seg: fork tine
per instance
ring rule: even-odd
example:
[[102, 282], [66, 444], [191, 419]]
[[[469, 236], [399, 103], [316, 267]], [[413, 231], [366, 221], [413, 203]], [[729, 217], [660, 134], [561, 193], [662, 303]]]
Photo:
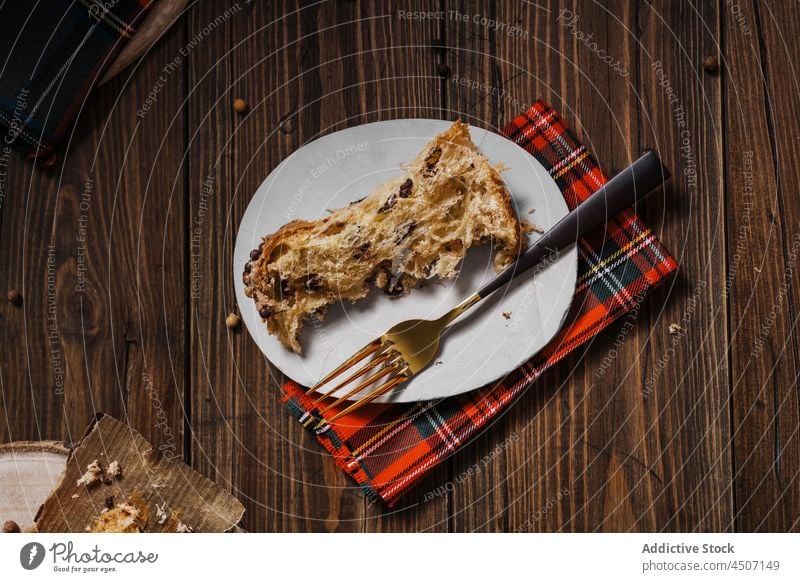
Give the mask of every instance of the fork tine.
[[356, 363], [362, 360], [379, 349], [382, 344], [382, 338], [377, 338], [369, 343], [343, 363], [331, 372], [320, 381], [309, 389], [305, 395], [309, 395], [316, 391], [319, 387], [327, 383], [336, 377]]
[[380, 378], [397, 370], [402, 363], [395, 360], [391, 365], [382, 368], [345, 394], [337, 399], [319, 412], [322, 414], [335, 407], [353, 396], [357, 394]]
[[399, 375], [392, 378], [363, 398], [354, 402], [348, 407], [334, 415], [334, 416], [326, 421], [332, 423], [341, 417], [358, 409], [380, 396], [388, 392], [398, 385], [404, 382], [410, 377], [406, 375], [407, 367]]
[[383, 350], [379, 351], [376, 358], [362, 366], [355, 372], [340, 382], [333, 388], [321, 394], [312, 404], [312, 407], [324, 399], [335, 393], [340, 389], [358, 378], [362, 377], [372, 369], [374, 368], [391, 357], [391, 348], [387, 344]]

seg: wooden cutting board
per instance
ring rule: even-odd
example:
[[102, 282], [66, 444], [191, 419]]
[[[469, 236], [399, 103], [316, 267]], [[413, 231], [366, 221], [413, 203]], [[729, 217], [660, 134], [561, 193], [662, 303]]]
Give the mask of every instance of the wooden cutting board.
[[[38, 532], [85, 532], [104, 513], [104, 509], [126, 501], [132, 503], [149, 517], [141, 531], [165, 533], [179, 531], [178, 522], [183, 524], [195, 532], [224, 532], [233, 529], [244, 515], [244, 506], [228, 492], [178, 460], [169, 460], [156, 448], [128, 425], [106, 415], [99, 415], [80, 442], [73, 447], [65, 464], [65, 470], [59, 484], [39, 509], [35, 522]], [[104, 478], [84, 485], [77, 482], [95, 460], [105, 472], [115, 460], [121, 469], [119, 476], [104, 474]]]

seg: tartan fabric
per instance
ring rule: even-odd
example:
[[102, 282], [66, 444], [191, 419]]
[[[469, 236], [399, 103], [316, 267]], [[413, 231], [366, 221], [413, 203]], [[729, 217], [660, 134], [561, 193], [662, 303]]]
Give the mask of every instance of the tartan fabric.
[[[677, 264], [651, 232], [632, 211], [628, 210], [609, 221], [605, 227], [578, 242], [578, 277], [572, 311], [565, 327], [553, 341], [524, 365], [496, 383], [480, 390], [449, 398], [412, 404], [370, 405], [314, 433], [316, 438], [332, 455], [337, 465], [356, 481], [371, 500], [382, 499], [391, 506], [429, 471], [466, 444], [480, 429], [514, 402], [541, 374], [638, 304], [646, 293], [677, 270]], [[555, 111], [540, 101], [505, 127], [502, 133], [533, 155], [550, 173], [560, 188], [569, 207], [573, 208], [603, 184], [606, 178], [589, 151], [578, 142]], [[303, 422], [311, 415], [319, 418], [319, 409], [309, 410], [310, 402], [299, 385], [289, 381], [284, 387], [286, 404], [293, 415]]]
[[135, 31], [134, 25], [140, 20], [154, 0], [53, 0], [42, 2], [5, 2], [0, 10], [3, 32], [0, 36], [0, 52], [5, 63], [0, 70], [0, 127], [3, 133], [3, 147], [15, 146], [30, 159], [40, 158], [49, 163], [55, 162], [54, 151], [58, 143], [64, 138], [83, 104], [87, 94]]

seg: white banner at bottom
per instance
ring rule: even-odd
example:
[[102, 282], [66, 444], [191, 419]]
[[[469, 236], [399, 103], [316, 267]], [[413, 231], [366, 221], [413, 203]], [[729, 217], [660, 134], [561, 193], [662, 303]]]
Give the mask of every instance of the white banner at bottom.
[[767, 581], [800, 580], [800, 537], [796, 534], [157, 534], [135, 535], [113, 534], [8, 534], [0, 536], [0, 569], [3, 580], [99, 580], [118, 581], [173, 578], [183, 581], [256, 575], [258, 580], [281, 580], [315, 577], [328, 581], [358, 581], [369, 578], [383, 581], [434, 580], [495, 580], [513, 576], [515, 580], [579, 579], [608, 580], [752, 580]]

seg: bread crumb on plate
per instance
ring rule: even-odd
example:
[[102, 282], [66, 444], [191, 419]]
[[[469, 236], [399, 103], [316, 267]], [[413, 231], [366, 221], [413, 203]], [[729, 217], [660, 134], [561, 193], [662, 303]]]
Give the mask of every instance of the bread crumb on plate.
[[520, 221], [523, 234], [530, 234], [534, 232], [542, 234], [546, 231], [542, 227], [531, 222], [526, 219]]

